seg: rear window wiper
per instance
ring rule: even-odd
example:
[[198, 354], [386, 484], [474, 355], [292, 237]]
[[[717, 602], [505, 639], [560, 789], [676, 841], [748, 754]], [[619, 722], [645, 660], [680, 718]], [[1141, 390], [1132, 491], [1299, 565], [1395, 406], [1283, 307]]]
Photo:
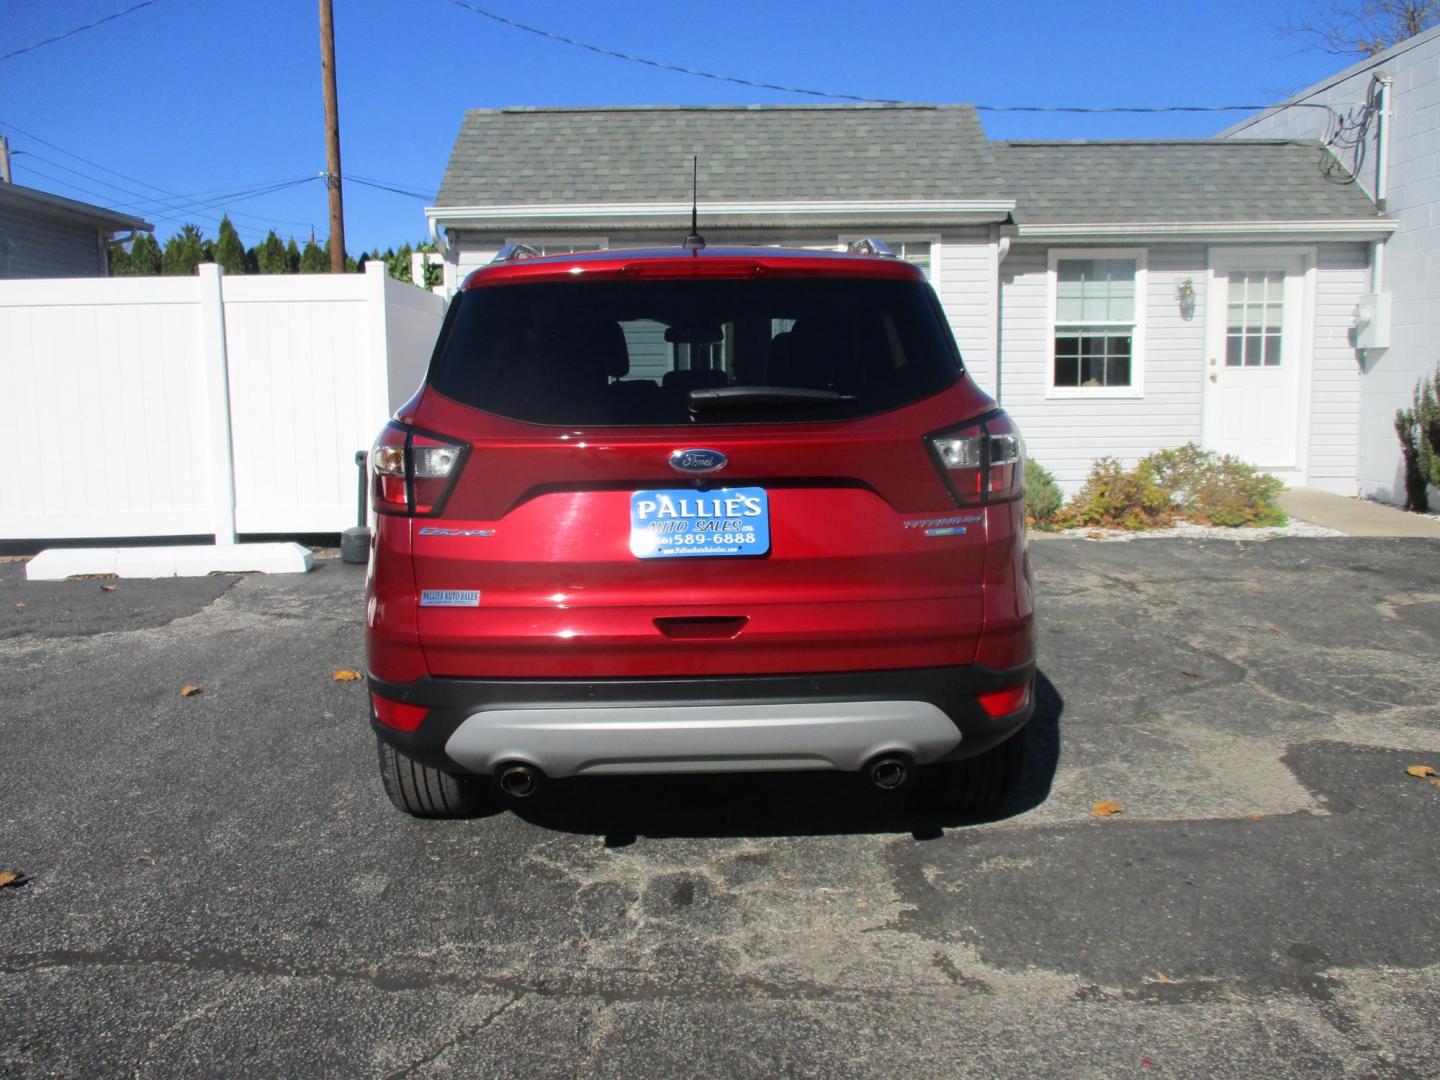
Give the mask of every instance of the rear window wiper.
[[818, 404], [855, 401], [859, 395], [831, 390], [768, 386], [732, 386], [728, 387], [694, 389], [689, 392], [689, 407], [692, 412], [739, 407], [802, 404]]

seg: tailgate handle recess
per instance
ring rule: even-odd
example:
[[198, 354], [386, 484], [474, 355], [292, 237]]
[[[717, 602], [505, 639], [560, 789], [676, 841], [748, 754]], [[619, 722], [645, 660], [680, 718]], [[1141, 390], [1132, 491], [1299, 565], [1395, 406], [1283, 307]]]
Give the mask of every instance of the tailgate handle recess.
[[657, 628], [666, 636], [673, 639], [727, 639], [736, 637], [748, 622], [748, 616], [732, 616], [657, 617], [653, 620]]

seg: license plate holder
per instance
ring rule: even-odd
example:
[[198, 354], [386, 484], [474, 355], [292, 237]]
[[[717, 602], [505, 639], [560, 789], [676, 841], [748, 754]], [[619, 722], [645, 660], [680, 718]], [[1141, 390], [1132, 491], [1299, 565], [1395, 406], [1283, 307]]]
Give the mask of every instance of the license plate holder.
[[767, 555], [770, 549], [769, 494], [761, 487], [735, 487], [700, 491], [693, 489], [651, 489], [632, 492], [630, 504], [631, 520], [630, 548], [634, 556], [642, 559], [712, 557], [750, 557]]

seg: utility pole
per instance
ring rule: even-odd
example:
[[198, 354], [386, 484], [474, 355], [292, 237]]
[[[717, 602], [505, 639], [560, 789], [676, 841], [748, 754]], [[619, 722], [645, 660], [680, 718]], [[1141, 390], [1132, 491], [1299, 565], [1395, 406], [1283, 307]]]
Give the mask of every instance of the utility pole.
[[319, 0], [319, 12], [326, 137], [327, 168], [325, 177], [329, 202], [331, 265], [331, 273], [345, 273], [345, 251], [338, 109], [336, 78], [332, 0]]
[[0, 183], [8, 184], [12, 183], [8, 141], [5, 136], [0, 136]]

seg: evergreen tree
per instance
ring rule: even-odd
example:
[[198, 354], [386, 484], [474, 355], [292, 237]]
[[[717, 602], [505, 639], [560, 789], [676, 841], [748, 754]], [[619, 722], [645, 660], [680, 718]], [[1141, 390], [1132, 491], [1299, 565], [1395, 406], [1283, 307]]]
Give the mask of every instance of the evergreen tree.
[[223, 269], [224, 273], [242, 275], [246, 272], [246, 256], [244, 246], [228, 215], [224, 215], [219, 223], [218, 238], [214, 248], [214, 258]]
[[159, 276], [162, 272], [162, 254], [161, 247], [152, 234], [147, 232], [137, 235], [131, 246], [126, 273], [138, 276]]
[[305, 246], [299, 257], [299, 273], [323, 273], [329, 270], [329, 260], [324, 250], [316, 244], [312, 236]]
[[293, 274], [300, 272], [300, 267], [302, 256], [293, 236], [290, 237], [286, 246], [286, 268], [284, 272]]
[[129, 276], [132, 272], [130, 268], [130, 257], [123, 245], [116, 244], [108, 246], [107, 251], [108, 271], [110, 276]]
[[166, 243], [162, 257], [162, 274], [174, 276], [187, 276], [195, 274], [199, 263], [206, 260], [206, 242], [197, 226], [188, 223]]
[[272, 228], [261, 244], [256, 247], [255, 252], [257, 271], [262, 274], [283, 274], [289, 272], [289, 263], [286, 249]]
[[385, 260], [387, 264], [387, 271], [390, 277], [407, 282], [411, 281], [410, 260], [412, 249], [408, 243], [401, 246], [399, 250], [387, 249]]

